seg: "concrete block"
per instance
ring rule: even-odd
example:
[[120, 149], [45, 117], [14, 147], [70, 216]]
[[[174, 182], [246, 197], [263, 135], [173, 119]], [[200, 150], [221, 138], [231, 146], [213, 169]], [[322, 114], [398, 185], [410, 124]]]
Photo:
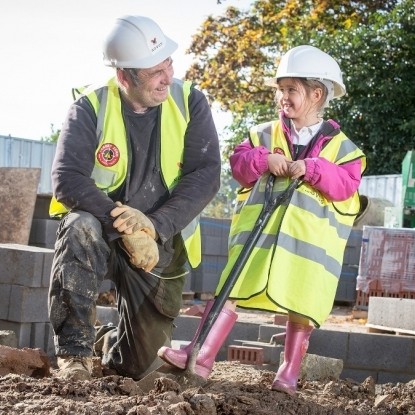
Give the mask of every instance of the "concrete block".
[[9, 311], [10, 303], [10, 298], [11, 288], [12, 286], [8, 284], [0, 284], [0, 320], [5, 319], [3, 320], [7, 320]]
[[243, 339], [247, 341], [258, 341], [258, 334], [260, 325], [255, 323], [243, 322], [236, 322], [229, 336], [228, 336], [230, 340], [239, 339]]
[[49, 208], [52, 196], [51, 194], [37, 194], [37, 195], [33, 216], [33, 218], [40, 219], [50, 219], [49, 212]]
[[16, 334], [18, 346], [20, 348], [25, 347], [30, 347], [31, 323], [20, 323], [3, 320], [0, 320], [0, 330], [5, 330], [12, 331]]
[[0, 244], [0, 262], [2, 266], [0, 269], [0, 283], [20, 285], [28, 287], [49, 287], [50, 274], [54, 251], [50, 249], [17, 244]]
[[53, 331], [49, 322], [43, 323], [22, 323], [0, 320], [0, 330], [13, 331], [17, 338], [17, 347], [22, 348], [26, 347], [33, 348], [39, 348], [45, 351], [50, 356], [54, 356]]
[[263, 342], [269, 343], [273, 335], [283, 333], [287, 330], [286, 329], [285, 325], [263, 324], [262, 323], [259, 327], [258, 336], [257, 340]]
[[48, 321], [48, 288], [29, 287], [25, 287], [17, 285], [12, 285], [11, 287], [9, 309], [7, 320], [14, 322], [27, 323], [43, 323]]
[[11, 330], [0, 330], [0, 345], [17, 348], [18, 342], [17, 343], [17, 338], [15, 332]]
[[191, 291], [198, 293], [207, 293], [209, 292], [214, 293], [218, 284], [221, 274], [226, 264], [227, 260], [227, 256], [212, 255], [206, 254], [202, 254], [202, 262], [196, 269], [191, 271]]
[[362, 237], [363, 231], [359, 229], [353, 229], [348, 239], [345, 250], [344, 256], [343, 263], [349, 265], [359, 265], [361, 249], [362, 241]]
[[201, 217], [200, 221], [201, 231], [202, 237], [207, 236], [219, 236], [227, 240], [229, 234], [231, 219], [221, 219], [205, 217]]
[[227, 257], [228, 253], [228, 238], [217, 235], [208, 235], [202, 234], [202, 254], [216, 256], [223, 256]]
[[60, 222], [56, 220], [52, 219], [33, 219], [32, 222], [29, 239], [29, 244], [33, 246], [43, 247], [45, 248], [54, 249], [54, 245], [56, 240], [56, 233], [58, 229]]
[[377, 379], [377, 383], [381, 384], [390, 383], [406, 383], [410, 381], [413, 381], [415, 377], [415, 373], [410, 373], [406, 374], [399, 372], [393, 372], [379, 371]]
[[371, 297], [369, 299], [368, 318], [367, 323], [369, 327], [374, 326], [378, 326], [388, 328], [397, 329], [396, 332], [400, 329], [413, 332], [415, 335], [415, 300], [411, 299], [382, 297]]
[[315, 329], [312, 333], [310, 338], [308, 352], [313, 354], [330, 357], [343, 360], [345, 363], [347, 358], [348, 352], [348, 347], [349, 337], [350, 333], [319, 329]]
[[335, 297], [335, 302], [344, 302], [355, 303], [357, 294], [356, 291], [356, 280], [358, 272], [358, 265], [349, 265], [343, 264], [339, 281]]
[[[339, 359], [332, 358], [306, 353], [302, 361], [300, 377], [303, 379], [311, 381], [321, 381], [329, 379], [339, 379], [341, 373], [343, 369], [343, 361]], [[282, 353], [280, 357], [280, 366], [284, 360], [284, 353]]]
[[375, 334], [354, 333], [350, 333], [348, 356], [344, 363], [349, 367], [356, 367], [362, 369], [373, 369], [389, 371], [407, 371], [409, 367], [414, 367], [413, 357], [415, 348], [414, 347], [415, 338], [403, 336]]

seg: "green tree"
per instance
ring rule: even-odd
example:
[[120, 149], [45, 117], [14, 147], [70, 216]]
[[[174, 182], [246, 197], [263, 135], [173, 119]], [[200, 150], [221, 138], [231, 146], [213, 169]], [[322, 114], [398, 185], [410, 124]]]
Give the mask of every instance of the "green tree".
[[204, 91], [226, 111], [230, 111], [233, 116], [233, 122], [226, 131], [224, 157], [228, 156], [234, 145], [246, 137], [249, 126], [276, 117], [273, 105], [273, 89], [264, 86], [264, 79], [274, 75], [280, 56], [291, 47], [301, 44], [312, 44], [330, 53], [340, 64], [345, 75], [345, 81], [348, 92], [346, 97], [335, 101], [327, 114], [339, 120], [344, 131], [357, 143], [362, 146], [368, 157], [368, 174], [400, 173], [400, 164], [407, 149], [414, 146], [411, 130], [414, 122], [413, 114], [415, 106], [414, 95], [414, 21], [413, 16], [414, 0], [393, 1], [387, 0], [366, 0], [353, 2], [342, 0], [311, 1], [285, 0], [256, 0], [250, 10], [243, 11], [230, 7], [223, 16], [217, 18], [209, 17], [194, 36], [189, 51], [196, 59], [186, 75], [197, 82]]
[[50, 124], [50, 126], [51, 132], [49, 136], [42, 136], [41, 139], [43, 141], [51, 142], [52, 143], [56, 143], [57, 141], [61, 130], [59, 129], [55, 129], [54, 124]]
[[376, 13], [371, 16], [367, 25], [359, 25], [352, 30], [341, 32], [334, 43], [324, 40], [321, 44], [326, 50], [338, 57], [341, 66], [346, 72], [345, 82], [348, 92], [347, 96], [338, 101], [334, 101], [330, 114], [341, 121], [342, 128], [364, 151], [368, 157], [368, 167], [367, 174], [384, 174], [401, 173], [403, 159], [407, 151], [415, 148], [415, 39], [414, 0], [401, 2], [391, 13]]

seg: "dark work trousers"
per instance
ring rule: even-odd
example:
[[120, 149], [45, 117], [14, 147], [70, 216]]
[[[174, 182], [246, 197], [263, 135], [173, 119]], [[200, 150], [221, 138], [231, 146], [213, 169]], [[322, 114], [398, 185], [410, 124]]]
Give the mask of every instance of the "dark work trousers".
[[[74, 211], [67, 214], [61, 221], [58, 232], [52, 269], [49, 296], [49, 316], [54, 332], [55, 351], [57, 356], [92, 356], [94, 352], [102, 358], [104, 364], [115, 370], [121, 375], [139, 379], [163, 362], [157, 357], [157, 350], [164, 345], [170, 346], [174, 319], [179, 313], [185, 276], [169, 279], [162, 279], [152, 274], [131, 266], [126, 255], [116, 242], [108, 244], [102, 236], [102, 228], [100, 222], [88, 212]], [[100, 285], [105, 278], [115, 282], [117, 294], [119, 321], [118, 327], [95, 327], [96, 315], [96, 302]]]

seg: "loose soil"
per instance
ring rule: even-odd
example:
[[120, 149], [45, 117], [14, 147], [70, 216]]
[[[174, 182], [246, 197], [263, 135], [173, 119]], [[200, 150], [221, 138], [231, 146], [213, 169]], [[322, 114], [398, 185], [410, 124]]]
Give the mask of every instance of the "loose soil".
[[[376, 385], [373, 379], [369, 377], [361, 384], [350, 379], [342, 380], [328, 379], [324, 382], [299, 381], [297, 394], [293, 396], [270, 390], [276, 372], [234, 362], [216, 362], [210, 377], [204, 384], [185, 384], [181, 379], [162, 377], [155, 380], [153, 389], [148, 392], [141, 390], [137, 382], [129, 378], [107, 374], [101, 370], [98, 358], [94, 362], [94, 377], [92, 381], [69, 382], [58, 377], [56, 367], [51, 368], [51, 376], [40, 379], [17, 374], [8, 374], [0, 378], [0, 415], [44, 414], [53, 415], [213, 415], [273, 415], [277, 414], [336, 415], [346, 414], [353, 415], [415, 415], [415, 380], [405, 383]], [[350, 331], [365, 331], [365, 320], [354, 319], [350, 307], [335, 307], [331, 316], [323, 326], [327, 329]], [[239, 320], [272, 323], [273, 316], [260, 313], [241, 313]]]
[[310, 415], [371, 414], [415, 415], [415, 380], [405, 384], [392, 384], [376, 385], [371, 377], [360, 383], [349, 380], [328, 380], [324, 382], [300, 382], [297, 394], [293, 397], [269, 389], [276, 373], [233, 362], [217, 362], [209, 379], [204, 385], [196, 387], [192, 386], [186, 387], [169, 378], [161, 377], [155, 380], [153, 389], [148, 393], [144, 393], [133, 379], [113, 375], [95, 378], [91, 381], [68, 382], [56, 376], [56, 370], [52, 368], [50, 377], [39, 379], [10, 373], [0, 378], [0, 415], [42, 414], [55, 415], [111, 415], [116, 414], [139, 415], [212, 415], [216, 414], [241, 415], [310, 414]]

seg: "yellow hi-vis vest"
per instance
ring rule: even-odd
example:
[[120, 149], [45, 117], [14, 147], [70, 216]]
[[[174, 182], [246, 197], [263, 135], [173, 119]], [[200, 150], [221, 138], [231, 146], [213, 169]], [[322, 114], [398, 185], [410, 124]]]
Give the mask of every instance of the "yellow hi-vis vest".
[[[96, 132], [99, 143], [96, 150], [95, 159], [95, 165], [91, 176], [95, 181], [97, 187], [108, 194], [120, 187], [126, 178], [128, 166], [128, 146], [126, 129], [123, 121], [121, 100], [117, 83], [115, 78], [111, 78], [105, 86], [81, 88], [74, 90], [74, 97], [86, 96], [94, 108], [97, 118]], [[169, 92], [167, 100], [162, 103], [161, 116], [161, 142], [160, 159], [162, 178], [170, 192], [174, 188], [180, 177], [183, 160], [185, 132], [190, 118], [188, 103], [188, 99], [191, 89], [191, 82], [174, 79]], [[199, 215], [187, 226], [181, 232], [190, 264], [194, 269], [201, 263], [201, 240], [199, 220]], [[119, 151], [119, 161], [113, 165], [103, 165], [98, 161], [98, 157], [102, 157], [103, 151], [106, 147], [114, 149], [114, 145]], [[53, 197], [49, 209], [50, 216], [57, 217], [67, 213], [68, 209]]]
[[[360, 207], [359, 197], [357, 192], [345, 201], [331, 202], [311, 186], [304, 182], [295, 190], [291, 199], [286, 205], [280, 207], [273, 213], [230, 294], [230, 299], [237, 300], [238, 306], [269, 311], [292, 311], [309, 318], [319, 327], [331, 312], [341, 270], [345, 247], [355, 219]], [[264, 174], [252, 189], [241, 193], [243, 199], [238, 201], [231, 225], [229, 240], [229, 259], [220, 279], [217, 291], [219, 293], [255, 224], [264, 204], [265, 184], [270, 174]], [[341, 132], [326, 143], [319, 155], [339, 165], [360, 158], [362, 159], [362, 174], [366, 166], [365, 155]], [[275, 147], [281, 148], [286, 156], [290, 158], [290, 151], [279, 121], [259, 125], [251, 130], [251, 141], [255, 146], [264, 145], [272, 152]], [[275, 197], [287, 188], [290, 179], [277, 177], [272, 190]]]

